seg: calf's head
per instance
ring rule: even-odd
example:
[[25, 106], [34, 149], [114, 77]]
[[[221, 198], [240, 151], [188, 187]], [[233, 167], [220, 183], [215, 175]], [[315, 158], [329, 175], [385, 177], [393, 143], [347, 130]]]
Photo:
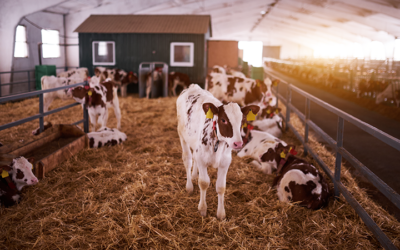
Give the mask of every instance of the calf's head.
[[234, 149], [239, 149], [243, 147], [243, 143], [240, 131], [243, 123], [248, 121], [252, 119], [258, 112], [260, 108], [256, 105], [251, 105], [241, 108], [240, 108], [238, 104], [234, 103], [225, 104], [218, 107], [211, 103], [204, 103], [202, 107], [205, 114], [208, 119], [210, 114], [217, 116], [217, 121], [216, 123], [218, 140], [225, 141], [228, 145], [230, 147]]
[[30, 157], [29, 162], [26, 158], [22, 157], [19, 157], [14, 159], [10, 166], [2, 166], [1, 168], [6, 171], [12, 175], [12, 179], [16, 186], [19, 191], [25, 186], [28, 185], [33, 185], [38, 183], [38, 180], [32, 171], [33, 165], [32, 166], [33, 159], [31, 158]]

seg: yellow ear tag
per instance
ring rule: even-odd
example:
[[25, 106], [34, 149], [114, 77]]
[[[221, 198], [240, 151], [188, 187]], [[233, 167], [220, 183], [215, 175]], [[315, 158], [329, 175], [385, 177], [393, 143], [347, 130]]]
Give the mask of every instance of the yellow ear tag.
[[88, 94], [90, 96], [92, 96], [92, 93], [89, 89]]
[[267, 114], [270, 114], [271, 112], [271, 110], [269, 108], [267, 111]]
[[208, 112], [206, 114], [206, 118], [211, 119], [213, 119], [213, 111], [212, 113], [211, 108], [209, 108]]
[[9, 176], [9, 173], [7, 171], [3, 170], [2, 175], [1, 173], [2, 178], [5, 178]]
[[281, 159], [282, 158], [285, 158], [286, 156], [286, 155], [283, 150], [280, 154]]
[[251, 109], [247, 115], [247, 121], [254, 121], [256, 116], [252, 111]]
[[247, 127], [247, 123], [245, 123], [242, 125], [242, 129], [243, 128]]
[[277, 110], [274, 111], [276, 112], [274, 113], [279, 114], [279, 111]]
[[257, 87], [260, 87], [260, 83], [258, 81], [257, 83]]

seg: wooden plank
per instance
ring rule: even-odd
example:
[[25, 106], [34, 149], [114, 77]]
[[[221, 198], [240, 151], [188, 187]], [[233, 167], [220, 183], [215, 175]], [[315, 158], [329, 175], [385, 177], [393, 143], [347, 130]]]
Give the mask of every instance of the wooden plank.
[[226, 41], [208, 40], [208, 74], [211, 68], [215, 65], [223, 66], [226, 65], [232, 68], [236, 69], [238, 66], [238, 55], [239, 57], [238, 41]]
[[24, 146], [17, 149], [9, 153], [11, 154], [18, 155], [18, 156], [26, 154], [34, 149], [44, 145], [49, 142], [54, 140], [60, 137], [60, 132], [58, 131], [54, 132], [49, 135], [40, 139], [29, 143]]

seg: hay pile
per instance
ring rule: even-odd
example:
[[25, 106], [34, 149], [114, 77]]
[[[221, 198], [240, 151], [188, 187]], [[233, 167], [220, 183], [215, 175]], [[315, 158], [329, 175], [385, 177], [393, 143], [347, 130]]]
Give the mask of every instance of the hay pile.
[[[207, 195], [208, 213], [205, 219], [198, 214], [199, 190], [196, 179], [194, 183], [195, 189], [192, 195], [187, 194], [185, 188], [186, 176], [181, 157], [181, 148], [177, 131], [175, 98], [165, 98], [148, 100], [131, 96], [120, 99], [122, 115], [122, 131], [127, 134], [128, 140], [121, 145], [109, 148], [87, 149], [61, 164], [36, 186], [28, 187], [23, 191], [23, 202], [12, 208], [0, 208], [1, 225], [0, 230], [0, 249], [72, 249], [190, 249], [236, 249], [240, 248], [255, 249], [277, 248], [286, 249], [377, 249], [381, 246], [350, 206], [342, 199], [337, 200], [331, 199], [328, 208], [315, 211], [279, 202], [275, 191], [271, 186], [273, 175], [267, 176], [255, 170], [248, 159], [242, 159], [234, 155], [227, 178], [225, 205], [227, 219], [223, 221], [216, 220], [217, 196], [215, 191], [216, 169], [209, 169], [211, 184]], [[345, 169], [343, 175], [347, 185], [399, 248], [400, 223], [368, 199], [364, 191], [360, 189]], [[0, 119], [1, 124], [36, 113], [32, 105], [37, 105], [37, 98], [21, 102], [0, 106], [0, 113], [7, 112]], [[17, 139], [31, 138], [30, 131], [38, 126], [37, 121], [4, 131], [0, 131], [0, 140], [7, 143]], [[81, 119], [80, 106], [52, 116], [48, 119], [55, 123]], [[292, 133], [285, 133], [282, 140], [298, 145], [298, 153], [303, 153], [302, 148]], [[115, 117], [110, 108], [109, 127], [116, 127]], [[323, 147], [317, 146], [319, 151], [328, 159], [333, 158]], [[53, 107], [66, 104], [59, 101]], [[296, 122], [293, 116], [293, 123], [300, 127]]]

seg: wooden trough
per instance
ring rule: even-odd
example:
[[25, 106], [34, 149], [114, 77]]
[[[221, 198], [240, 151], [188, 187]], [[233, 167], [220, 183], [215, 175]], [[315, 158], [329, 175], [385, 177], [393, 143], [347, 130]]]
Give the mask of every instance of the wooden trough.
[[45, 131], [39, 139], [30, 142], [26, 144], [22, 143], [16, 143], [4, 146], [0, 148], [0, 162], [11, 162], [14, 157], [23, 156], [26, 158], [34, 158], [33, 171], [36, 177], [40, 179], [44, 178], [46, 173], [57, 167], [59, 164], [77, 153], [88, 145], [86, 134], [75, 125], [65, 124], [58, 124]]

